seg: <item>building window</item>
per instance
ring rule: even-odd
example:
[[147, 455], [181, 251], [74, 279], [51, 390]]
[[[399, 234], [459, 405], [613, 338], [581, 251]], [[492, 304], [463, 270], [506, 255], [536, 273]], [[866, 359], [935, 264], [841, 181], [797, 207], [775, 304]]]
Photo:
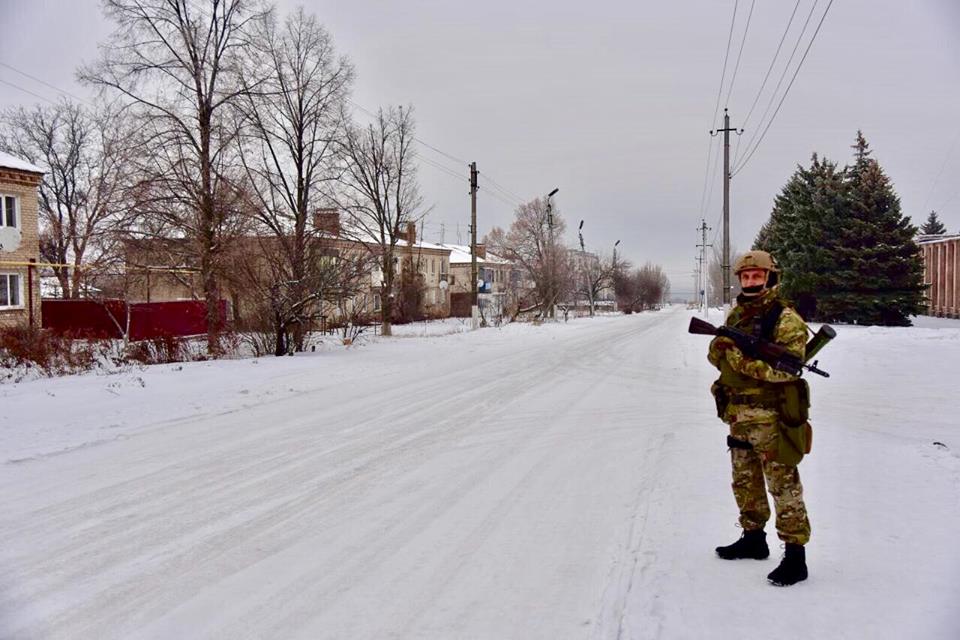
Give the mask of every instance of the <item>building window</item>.
[[18, 308], [22, 307], [21, 277], [19, 274], [13, 274], [5, 273], [0, 275], [0, 308]]
[[373, 301], [373, 303], [374, 311], [381, 311], [381, 296], [378, 294], [374, 294]]
[[435, 273], [435, 259], [431, 258], [431, 274], [434, 273]]
[[0, 195], [0, 226], [19, 228], [20, 224], [19, 222], [18, 199], [16, 196], [4, 195]]

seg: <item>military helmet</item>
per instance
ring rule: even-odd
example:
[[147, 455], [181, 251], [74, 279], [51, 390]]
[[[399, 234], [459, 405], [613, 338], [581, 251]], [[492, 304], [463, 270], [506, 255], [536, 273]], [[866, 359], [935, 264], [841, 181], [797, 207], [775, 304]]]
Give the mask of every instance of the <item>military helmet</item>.
[[741, 255], [737, 260], [734, 266], [734, 273], [738, 275], [741, 272], [750, 269], [760, 269], [775, 273], [779, 272], [779, 268], [774, 258], [768, 252], [759, 250], [754, 250]]
[[765, 251], [757, 250], [753, 250], [742, 255], [738, 258], [734, 266], [734, 273], [738, 276], [743, 271], [751, 269], [759, 269], [767, 271], [766, 288], [773, 288], [779, 284], [779, 277], [780, 271], [779, 266], [771, 254]]

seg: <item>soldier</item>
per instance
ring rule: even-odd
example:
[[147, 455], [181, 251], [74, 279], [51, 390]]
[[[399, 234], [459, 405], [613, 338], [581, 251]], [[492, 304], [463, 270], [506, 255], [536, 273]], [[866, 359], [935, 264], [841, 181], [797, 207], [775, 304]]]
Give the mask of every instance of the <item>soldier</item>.
[[[782, 455], [786, 444], [782, 419], [782, 390], [798, 379], [792, 375], [776, 370], [761, 360], [746, 356], [728, 337], [718, 337], [711, 341], [708, 360], [721, 371], [712, 389], [717, 400], [718, 414], [729, 426], [728, 444], [730, 448], [733, 474], [732, 488], [740, 512], [739, 523], [743, 530], [741, 538], [732, 544], [715, 548], [719, 557], [725, 559], [766, 559], [769, 555], [764, 526], [771, 515], [764, 484], [774, 499], [777, 535], [785, 544], [785, 553], [779, 566], [768, 575], [768, 581], [777, 586], [791, 585], [808, 578], [804, 546], [810, 538], [810, 529], [797, 466], [798, 459]], [[726, 325], [783, 346], [803, 361], [808, 329], [799, 314], [778, 296], [779, 270], [771, 255], [763, 251], [750, 251], [737, 260], [734, 271], [739, 279], [742, 291], [727, 318]]]

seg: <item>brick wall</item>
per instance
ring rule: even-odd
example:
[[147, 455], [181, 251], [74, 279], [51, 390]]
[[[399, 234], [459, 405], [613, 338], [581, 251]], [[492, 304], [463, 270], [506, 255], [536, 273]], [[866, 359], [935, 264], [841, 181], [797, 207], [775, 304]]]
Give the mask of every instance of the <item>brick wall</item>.
[[960, 318], [960, 236], [940, 240], [920, 242], [924, 263], [924, 281], [931, 286], [927, 292], [928, 300], [928, 313], [935, 316]]
[[22, 277], [23, 309], [0, 309], [0, 328], [26, 324], [32, 311], [33, 324], [37, 327], [41, 327], [41, 313], [39, 279], [36, 268], [34, 269], [32, 291], [28, 291], [28, 267], [10, 266], [1, 263], [18, 262], [39, 261], [38, 214], [38, 188], [42, 177], [38, 174], [0, 167], [0, 195], [12, 195], [18, 197], [21, 238], [21, 243], [15, 251], [0, 250], [0, 273], [17, 273]]

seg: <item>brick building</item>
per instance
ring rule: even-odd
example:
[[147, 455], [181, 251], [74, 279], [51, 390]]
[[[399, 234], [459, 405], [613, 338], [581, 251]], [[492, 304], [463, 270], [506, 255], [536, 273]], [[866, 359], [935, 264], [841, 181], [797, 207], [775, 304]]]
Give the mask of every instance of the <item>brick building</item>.
[[949, 236], [922, 236], [919, 242], [924, 264], [924, 282], [930, 285], [928, 292], [928, 315], [944, 317], [960, 318], [960, 266], [960, 234]]
[[7, 153], [0, 152], [0, 327], [31, 325], [41, 327], [40, 290], [37, 268], [29, 265], [39, 262], [38, 190], [44, 172], [40, 168]]

